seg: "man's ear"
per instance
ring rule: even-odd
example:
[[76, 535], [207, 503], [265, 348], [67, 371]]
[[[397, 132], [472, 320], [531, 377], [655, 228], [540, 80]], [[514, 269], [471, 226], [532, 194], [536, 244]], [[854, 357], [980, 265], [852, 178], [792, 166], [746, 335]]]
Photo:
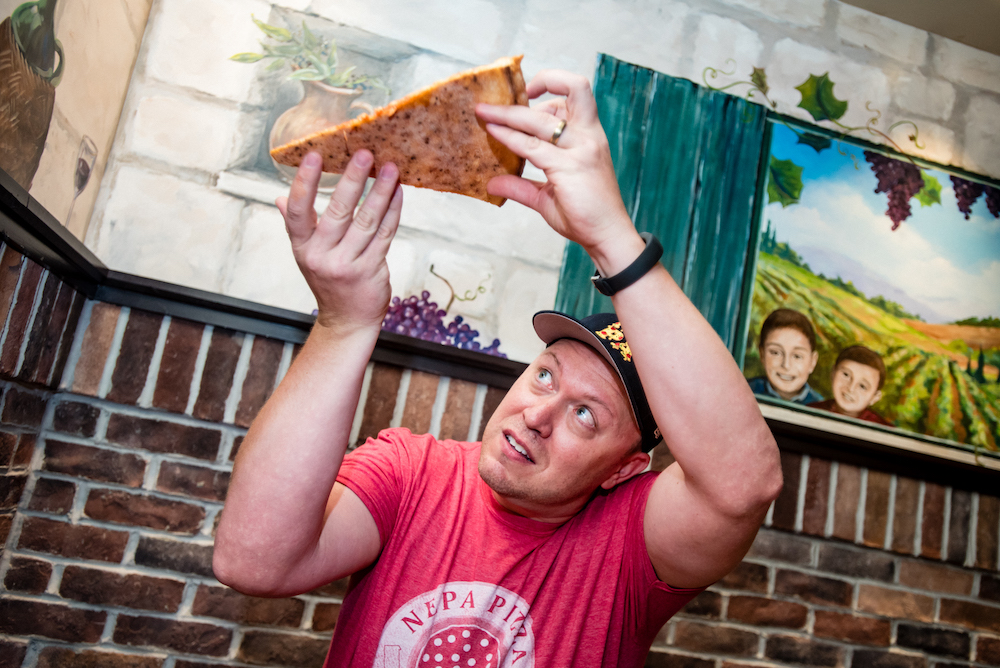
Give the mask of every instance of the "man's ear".
[[600, 486], [608, 491], [617, 485], [646, 470], [649, 465], [651, 459], [649, 453], [638, 451], [633, 453], [620, 462], [619, 466]]
[[878, 402], [881, 398], [882, 394], [881, 390], [878, 390], [873, 396], [869, 404], [869, 406], [873, 405]]
[[811, 360], [808, 373], [811, 374], [815, 368], [817, 364], [818, 360], [818, 351], [814, 350], [811, 355]]

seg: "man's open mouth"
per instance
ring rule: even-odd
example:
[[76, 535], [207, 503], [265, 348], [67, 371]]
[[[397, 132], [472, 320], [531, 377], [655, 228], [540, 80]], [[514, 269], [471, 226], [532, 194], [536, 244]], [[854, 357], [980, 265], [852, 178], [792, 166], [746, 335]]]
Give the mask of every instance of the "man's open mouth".
[[517, 442], [510, 434], [504, 436], [507, 441], [515, 451], [516, 451], [528, 461], [534, 463], [530, 456], [528, 454], [526, 450], [520, 445]]

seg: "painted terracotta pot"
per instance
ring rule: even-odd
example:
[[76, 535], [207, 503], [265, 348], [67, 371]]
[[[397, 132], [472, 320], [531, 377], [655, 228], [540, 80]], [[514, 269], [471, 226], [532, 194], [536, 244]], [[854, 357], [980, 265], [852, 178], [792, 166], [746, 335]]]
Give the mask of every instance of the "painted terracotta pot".
[[[320, 82], [304, 81], [304, 96], [300, 102], [283, 113], [275, 122], [269, 137], [269, 148], [274, 148], [346, 121], [356, 115], [355, 110], [372, 111], [372, 106], [357, 99], [363, 91], [359, 89], [338, 88]], [[274, 163], [283, 179], [289, 182], [295, 177], [295, 168]], [[340, 175], [332, 174], [324, 174], [320, 183], [320, 188], [332, 188], [339, 179]]]

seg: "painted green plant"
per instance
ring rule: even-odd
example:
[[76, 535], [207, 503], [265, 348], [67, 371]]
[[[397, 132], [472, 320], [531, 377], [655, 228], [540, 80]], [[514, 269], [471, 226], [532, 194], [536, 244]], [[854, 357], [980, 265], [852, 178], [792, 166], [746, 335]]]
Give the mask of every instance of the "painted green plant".
[[378, 78], [355, 73], [355, 66], [338, 71], [339, 65], [336, 42], [332, 39], [323, 39], [310, 30], [304, 20], [300, 31], [293, 31], [266, 23], [252, 16], [253, 20], [269, 41], [260, 43], [264, 53], [244, 52], [231, 56], [230, 60], [243, 63], [254, 63], [264, 60], [272, 60], [266, 70], [273, 71], [288, 65], [293, 69], [287, 77], [292, 80], [321, 82], [330, 86], [346, 88], [380, 88], [388, 94], [389, 90]]

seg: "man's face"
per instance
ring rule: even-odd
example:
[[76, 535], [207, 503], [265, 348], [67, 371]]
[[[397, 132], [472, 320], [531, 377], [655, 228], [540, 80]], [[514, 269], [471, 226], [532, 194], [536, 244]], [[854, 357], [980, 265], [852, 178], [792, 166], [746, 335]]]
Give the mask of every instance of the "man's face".
[[589, 347], [574, 340], [559, 340], [545, 350], [516, 381], [490, 419], [484, 431], [478, 471], [501, 505], [519, 514], [540, 519], [560, 520], [576, 514], [599, 486], [613, 487], [624, 460], [638, 463], [649, 458], [644, 452], [632, 453], [640, 436], [621, 382], [605, 360]]
[[846, 415], [857, 417], [866, 409], [881, 398], [881, 392], [878, 387], [880, 374], [878, 370], [870, 366], [851, 360], [842, 360], [834, 370], [832, 380], [833, 397], [840, 411]]
[[790, 400], [802, 390], [816, 365], [818, 358], [818, 353], [812, 350], [808, 339], [802, 332], [792, 328], [780, 328], [771, 331], [761, 347], [761, 358], [768, 381], [783, 399]]

